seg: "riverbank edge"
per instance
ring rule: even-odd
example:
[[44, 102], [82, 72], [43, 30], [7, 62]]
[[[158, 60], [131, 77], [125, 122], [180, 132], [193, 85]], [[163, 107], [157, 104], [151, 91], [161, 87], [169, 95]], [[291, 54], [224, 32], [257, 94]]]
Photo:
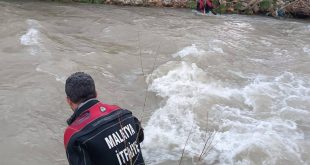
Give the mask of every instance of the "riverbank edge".
[[[255, 15], [265, 15], [275, 17], [298, 18], [310, 18], [310, 0], [212, 0], [213, 4], [215, 7], [214, 12], [221, 14], [232, 14]], [[187, 8], [196, 9], [196, 0], [48, 0], [50, 1], [67, 2], [85, 3], [106, 4], [128, 6], [132, 6], [155, 7], [162, 7], [183, 8]]]

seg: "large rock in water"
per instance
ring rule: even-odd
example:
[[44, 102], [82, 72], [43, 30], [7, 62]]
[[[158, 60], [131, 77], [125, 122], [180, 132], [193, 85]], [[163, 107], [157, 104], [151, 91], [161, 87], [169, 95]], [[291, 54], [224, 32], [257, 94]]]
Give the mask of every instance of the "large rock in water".
[[295, 0], [285, 7], [286, 12], [288, 12], [296, 16], [301, 17], [310, 17], [310, 0]]

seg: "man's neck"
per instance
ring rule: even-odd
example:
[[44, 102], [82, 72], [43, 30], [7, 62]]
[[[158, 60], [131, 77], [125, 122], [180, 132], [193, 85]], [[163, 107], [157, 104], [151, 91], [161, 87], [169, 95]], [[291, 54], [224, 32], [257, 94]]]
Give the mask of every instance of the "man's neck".
[[73, 114], [71, 116], [67, 121], [68, 125], [72, 124], [76, 118], [86, 110], [88, 109], [95, 104], [99, 102], [96, 98], [92, 98], [94, 99], [90, 99], [84, 102], [79, 104], [77, 108], [75, 109]]
[[93, 98], [91, 99], [90, 99], [84, 102], [79, 104], [76, 109], [76, 110], [80, 108], [84, 105], [88, 103], [88, 102], [93, 100], [97, 100], [97, 98]]

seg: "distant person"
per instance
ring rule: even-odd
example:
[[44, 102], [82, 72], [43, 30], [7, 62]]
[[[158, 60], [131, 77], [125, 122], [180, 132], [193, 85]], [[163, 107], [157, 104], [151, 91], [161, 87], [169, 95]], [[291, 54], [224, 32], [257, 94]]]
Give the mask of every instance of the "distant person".
[[64, 135], [64, 143], [68, 160], [70, 165], [144, 165], [140, 144], [144, 138], [143, 130], [139, 121], [129, 110], [123, 109], [115, 105], [111, 105], [105, 104], [97, 100], [97, 94], [94, 81], [90, 75], [82, 72], [76, 72], [66, 79], [65, 90], [67, 97], [67, 102], [74, 112], [72, 116], [67, 120], [68, 126]]
[[197, 0], [196, 3], [197, 1], [196, 9], [197, 11], [205, 14], [209, 13], [211, 11], [214, 15], [218, 14], [213, 10], [214, 8], [214, 7], [211, 0], [204, 0], [206, 1], [202, 0]]
[[196, 11], [203, 13], [205, 12], [204, 7], [204, 0], [196, 0], [197, 4], [196, 5]]
[[212, 1], [211, 0], [206, 0], [205, 7], [204, 5], [205, 9], [205, 13], [211, 12], [210, 11], [212, 8], [213, 10]]

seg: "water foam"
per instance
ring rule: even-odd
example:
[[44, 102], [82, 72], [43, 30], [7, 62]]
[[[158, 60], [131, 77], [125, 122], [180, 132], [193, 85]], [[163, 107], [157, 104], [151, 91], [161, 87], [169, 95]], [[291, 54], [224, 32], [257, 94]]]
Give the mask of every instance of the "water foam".
[[306, 46], [307, 47], [303, 47], [303, 51], [309, 55], [310, 55], [310, 47]]
[[39, 22], [35, 20], [29, 19], [28, 18], [27, 23], [29, 27], [26, 33], [20, 37], [20, 42], [21, 44], [29, 47], [29, 50], [31, 55], [36, 55], [40, 51], [40, 47], [43, 47], [40, 44], [40, 31], [38, 29], [40, 26]]
[[266, 40], [262, 40], [264, 39], [260, 40], [260, 41], [263, 45], [268, 46], [268, 47], [272, 45], [272, 43]]
[[65, 76], [61, 76], [57, 74], [50, 72], [46, 70], [44, 70], [39, 67], [38, 68], [37, 66], [36, 71], [49, 74], [50, 75], [54, 77], [55, 77], [56, 81], [58, 81], [64, 84], [65, 84], [66, 78]]
[[[309, 124], [308, 119], [310, 116], [309, 107], [298, 107], [298, 105], [290, 105], [289, 100], [293, 97], [301, 101], [304, 106], [310, 98], [310, 86], [303, 81], [301, 77], [296, 77], [294, 74], [286, 72], [276, 78], [262, 75], [258, 75], [247, 85], [239, 88], [225, 87], [220, 82], [210, 79], [206, 72], [195, 65], [183, 62], [175, 66], [165, 73], [162, 73], [161, 68], [154, 72], [154, 77], [149, 89], [165, 99], [166, 103], [152, 115], [145, 128], [146, 137], [144, 142], [145, 154], [149, 163], [153, 164], [157, 164], [166, 160], [178, 160], [182, 153], [183, 148], [187, 138], [191, 134], [185, 150], [185, 155], [189, 157], [197, 157], [201, 153], [204, 142], [203, 137], [207, 136], [207, 132], [200, 125], [197, 119], [201, 118], [202, 111], [208, 111], [210, 115], [209, 123], [219, 130], [213, 139], [214, 148], [204, 159], [204, 163], [235, 164], [281, 164], [285, 163], [294, 164], [305, 164], [305, 161], [301, 159], [302, 146], [298, 145], [298, 141], [304, 139], [304, 134], [298, 127], [296, 122]], [[219, 102], [217, 98], [221, 98]]]
[[[72, 74], [72, 70], [73, 71], [81, 70], [78, 67], [77, 63], [67, 59], [61, 59], [63, 60], [55, 61], [49, 61], [41, 64], [36, 67], [36, 71], [40, 72], [45, 73], [54, 77], [55, 77], [56, 81], [58, 81], [62, 83], [65, 83], [66, 79], [68, 76], [68, 75]], [[93, 69], [98, 69], [98, 67], [93, 67]], [[102, 74], [104, 74], [103, 72]]]
[[[155, 92], [162, 97], [167, 98], [166, 105], [162, 107], [154, 112], [145, 128], [145, 133], [147, 136], [145, 137], [144, 146], [146, 146], [146, 153], [149, 163], [154, 164], [159, 163], [164, 160], [177, 160], [181, 153], [182, 148], [190, 131], [197, 135], [196, 141], [202, 142], [200, 138], [202, 134], [199, 127], [196, 123], [194, 113], [192, 112], [193, 106], [197, 103], [198, 99], [195, 98], [196, 94], [195, 92], [199, 90], [202, 86], [201, 82], [196, 82], [195, 79], [199, 79], [199, 77], [204, 75], [204, 72], [194, 64], [188, 66], [186, 63], [182, 63], [182, 65], [171, 71], [165, 76], [154, 79], [152, 84], [150, 86], [150, 90]], [[199, 146], [190, 141], [190, 144], [187, 150], [195, 151], [199, 150]]]
[[25, 34], [20, 38], [21, 44], [29, 46], [31, 45], [35, 45], [39, 44], [39, 31], [37, 29], [31, 28], [29, 29], [28, 30], [26, 34]]
[[221, 40], [215, 39], [211, 41], [210, 41], [208, 45], [209, 45], [210, 50], [209, 51], [217, 53], [223, 54], [224, 52], [222, 48], [222, 44], [223, 45], [227, 44]]
[[183, 58], [190, 55], [193, 56], [199, 56], [204, 54], [206, 52], [202, 49], [196, 48], [198, 47], [194, 44], [191, 44], [193, 45], [184, 48], [178, 52], [172, 55], [174, 57], [179, 57]]

